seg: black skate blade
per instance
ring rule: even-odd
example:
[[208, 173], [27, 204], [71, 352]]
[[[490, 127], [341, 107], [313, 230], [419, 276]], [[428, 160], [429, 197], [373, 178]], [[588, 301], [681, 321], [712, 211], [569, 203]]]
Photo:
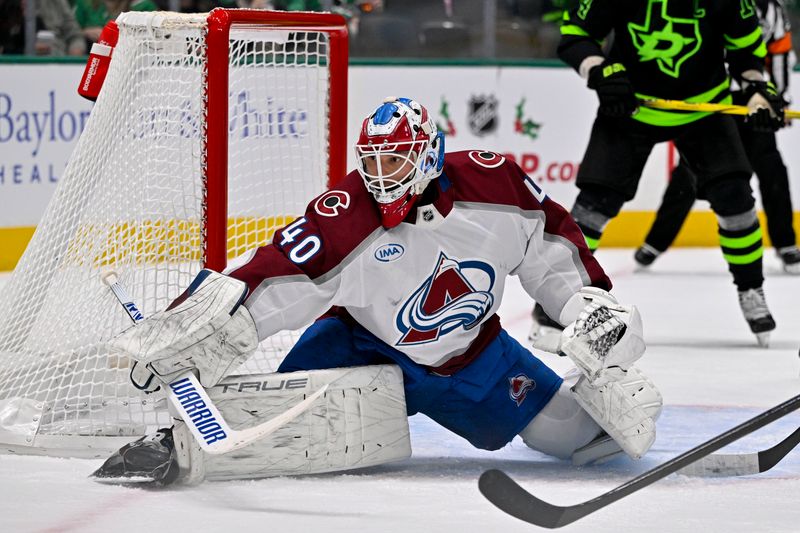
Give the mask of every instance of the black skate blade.
[[88, 476], [95, 482], [106, 485], [131, 486], [157, 486], [164, 484], [160, 481], [151, 477], [141, 476], [130, 476], [132, 477], [98, 475], [98, 471]]
[[156, 487], [162, 487], [173, 484], [177, 476], [167, 474], [165, 475], [152, 475], [140, 473], [132, 474], [123, 474], [112, 472], [105, 472], [102, 467], [88, 476], [93, 481], [105, 485], [110, 485], [147, 488]]
[[113, 469], [108, 469], [108, 460], [105, 464], [88, 476], [94, 481], [103, 484], [111, 485], [152, 486], [161, 486], [170, 484], [174, 480], [174, 476], [170, 476], [170, 469], [157, 469], [151, 472], [120, 472], [118, 466], [114, 465]]

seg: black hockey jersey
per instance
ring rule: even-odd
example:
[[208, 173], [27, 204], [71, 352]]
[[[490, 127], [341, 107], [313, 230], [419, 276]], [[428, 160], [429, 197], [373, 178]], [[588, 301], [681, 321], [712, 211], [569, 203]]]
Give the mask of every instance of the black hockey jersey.
[[[613, 31], [613, 43], [607, 55], [611, 61], [623, 63], [639, 98], [656, 98], [697, 102], [729, 102], [729, 83], [726, 61], [734, 78], [747, 70], [763, 71], [766, 49], [753, 0], [582, 0], [577, 8], [567, 13], [561, 30], [562, 38], [559, 47], [559, 56], [578, 71], [585, 58], [604, 55], [599, 44]], [[666, 126], [689, 122], [705, 115], [643, 109], [634, 118], [645, 123]]]

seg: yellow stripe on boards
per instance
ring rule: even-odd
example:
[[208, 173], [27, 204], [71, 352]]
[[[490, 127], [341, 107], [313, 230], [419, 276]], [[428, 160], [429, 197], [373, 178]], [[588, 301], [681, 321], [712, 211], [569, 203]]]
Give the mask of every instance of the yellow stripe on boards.
[[[76, 230], [64, 249], [61, 262], [70, 265], [98, 268], [110, 266], [117, 263], [140, 264], [144, 263], [155, 264], [165, 262], [191, 262], [200, 261], [203, 250], [200, 241], [201, 229], [198, 221], [152, 220], [131, 224], [125, 223], [84, 225]], [[229, 219], [227, 232], [228, 258], [232, 259], [255, 247], [269, 244], [276, 230], [292, 222], [296, 217], [292, 215], [280, 215], [269, 217], [239, 217]], [[14, 269], [34, 234], [35, 227], [15, 227], [11, 228], [0, 228], [0, 271], [9, 271]]]
[[[609, 223], [601, 239], [599, 249], [610, 247], [638, 247], [643, 243], [655, 217], [655, 211], [623, 211]], [[709, 211], [692, 211], [689, 215], [677, 237], [673, 246], [680, 247], [719, 247], [719, 238], [717, 220], [713, 212]], [[766, 220], [762, 211], [758, 213], [761, 228], [766, 228]], [[794, 226], [800, 225], [800, 212], [794, 212]], [[764, 247], [772, 245], [765, 230], [763, 237]]]
[[0, 271], [8, 271], [13, 270], [33, 235], [36, 227], [11, 227], [9, 228], [0, 228]]
[[[230, 219], [228, 231], [229, 259], [252, 248], [269, 242], [275, 229], [283, 226], [294, 220], [293, 216], [278, 216], [267, 218], [244, 218]], [[643, 242], [655, 217], [655, 211], [622, 211], [607, 227], [600, 242], [600, 249], [607, 247], [639, 247]], [[692, 211], [687, 219], [673, 246], [680, 247], [719, 247], [719, 239], [716, 216], [710, 211]], [[16, 228], [0, 228], [0, 271], [13, 270], [34, 232], [35, 227], [20, 227]], [[800, 212], [794, 212], [794, 224], [800, 227]], [[762, 227], [766, 228], [764, 214], [759, 212], [759, 219]], [[766, 231], [763, 236], [765, 247], [771, 245]]]

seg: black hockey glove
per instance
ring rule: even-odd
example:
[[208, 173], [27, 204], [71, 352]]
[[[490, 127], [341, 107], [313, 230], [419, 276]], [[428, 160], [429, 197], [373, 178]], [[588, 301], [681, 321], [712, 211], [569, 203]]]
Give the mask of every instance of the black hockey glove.
[[632, 85], [626, 73], [625, 67], [620, 63], [611, 63], [607, 61], [590, 69], [588, 80], [588, 87], [596, 91], [600, 102], [598, 113], [605, 116], [619, 118], [630, 117], [638, 111], [638, 102]]
[[773, 83], [765, 81], [745, 81], [744, 94], [747, 100], [748, 114], [745, 118], [745, 122], [756, 132], [774, 132], [784, 126], [784, 109], [787, 103], [777, 91]]

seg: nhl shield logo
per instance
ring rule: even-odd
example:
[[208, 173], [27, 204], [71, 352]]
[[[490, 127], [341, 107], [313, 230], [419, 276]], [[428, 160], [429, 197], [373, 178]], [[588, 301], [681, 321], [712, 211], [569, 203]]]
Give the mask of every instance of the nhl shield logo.
[[515, 402], [517, 406], [520, 406], [525, 399], [528, 392], [536, 388], [536, 381], [521, 373], [509, 379], [509, 396]]
[[495, 131], [498, 125], [498, 102], [494, 95], [481, 95], [471, 97], [469, 104], [469, 113], [468, 122], [470, 129], [474, 135], [481, 137], [489, 134]]

